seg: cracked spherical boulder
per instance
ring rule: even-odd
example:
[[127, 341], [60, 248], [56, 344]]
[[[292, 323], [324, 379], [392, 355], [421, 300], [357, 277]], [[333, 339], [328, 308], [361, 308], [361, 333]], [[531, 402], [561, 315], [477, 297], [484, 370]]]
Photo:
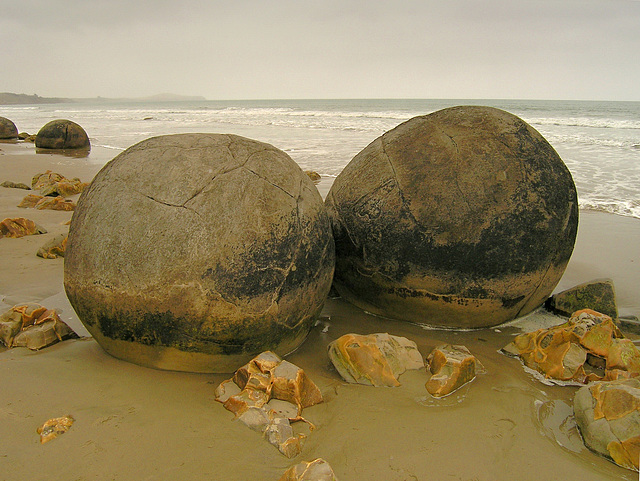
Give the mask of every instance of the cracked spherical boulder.
[[16, 126], [12, 120], [2, 117], [0, 117], [0, 139], [14, 139], [18, 138], [18, 131]]
[[151, 138], [129, 148], [107, 164], [81, 196], [72, 220], [65, 255], [64, 289], [83, 324], [106, 351], [116, 357], [154, 368], [200, 372], [231, 372], [265, 349], [284, 355], [298, 347], [306, 337], [329, 292], [334, 268], [334, 245], [328, 218], [319, 193], [307, 175], [283, 152], [267, 144], [232, 135], [204, 134], [182, 134]]
[[366, 310], [380, 315], [430, 325], [454, 328], [476, 328], [497, 325], [528, 313], [545, 301], [559, 280], [571, 256], [577, 231], [578, 213], [576, 190], [570, 173], [556, 152], [536, 130], [514, 115], [489, 107], [462, 106], [450, 108], [409, 120], [378, 138], [353, 158], [336, 179], [326, 199], [336, 243], [335, 287], [344, 298]]
[[84, 129], [76, 123], [69, 120], [59, 119], [50, 122], [43, 126], [36, 135], [35, 144], [36, 148], [49, 149], [55, 149], [90, 150], [90, 141]]

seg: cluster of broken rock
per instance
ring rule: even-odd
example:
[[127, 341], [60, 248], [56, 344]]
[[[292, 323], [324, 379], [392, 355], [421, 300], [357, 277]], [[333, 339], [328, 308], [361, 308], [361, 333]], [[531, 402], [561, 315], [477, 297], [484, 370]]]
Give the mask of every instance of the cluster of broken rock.
[[[24, 208], [34, 208], [40, 210], [48, 210], [71, 211], [75, 210], [76, 204], [70, 197], [81, 193], [88, 187], [89, 183], [81, 182], [79, 178], [68, 179], [58, 173], [47, 170], [46, 172], [37, 174], [32, 178], [31, 187], [23, 183], [17, 183], [10, 181], [3, 182], [0, 187], [38, 191], [38, 194], [27, 194], [17, 207]], [[46, 234], [47, 230], [27, 218], [19, 217], [3, 219], [0, 223], [0, 238], [5, 237], [17, 238], [29, 235]], [[64, 257], [67, 240], [67, 234], [61, 234], [51, 239], [38, 250], [37, 255], [44, 258]]]

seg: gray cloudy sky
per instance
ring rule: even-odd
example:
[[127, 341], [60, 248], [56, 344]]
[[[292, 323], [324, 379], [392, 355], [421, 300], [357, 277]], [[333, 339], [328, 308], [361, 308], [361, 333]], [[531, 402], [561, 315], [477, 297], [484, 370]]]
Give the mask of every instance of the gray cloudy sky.
[[67, 97], [134, 97], [166, 92], [204, 96], [211, 99], [301, 98], [523, 98], [640, 100], [640, 0], [176, 0], [0, 0], [0, 91]]

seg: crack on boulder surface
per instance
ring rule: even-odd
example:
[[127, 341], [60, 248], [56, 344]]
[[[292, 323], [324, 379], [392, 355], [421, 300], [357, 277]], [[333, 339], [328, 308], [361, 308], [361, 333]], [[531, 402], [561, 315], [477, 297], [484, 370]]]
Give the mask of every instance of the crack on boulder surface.
[[383, 155], [385, 156], [390, 167], [392, 171], [393, 177], [395, 181], [398, 193], [402, 203], [403, 209], [407, 212], [409, 216], [415, 224], [416, 228], [421, 229], [421, 225], [415, 217], [410, 207], [409, 203], [406, 199], [398, 178], [395, 168], [388, 153], [387, 154], [384, 138], [381, 138], [381, 147]]

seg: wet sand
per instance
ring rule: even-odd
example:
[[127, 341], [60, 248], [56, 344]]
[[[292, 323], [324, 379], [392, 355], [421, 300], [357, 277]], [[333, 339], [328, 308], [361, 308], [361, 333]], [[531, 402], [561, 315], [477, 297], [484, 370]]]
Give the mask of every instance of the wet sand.
[[[89, 337], [63, 342], [36, 353], [22, 348], [0, 351], [0, 480], [103, 480], [122, 479], [167, 480], [277, 480], [290, 465], [322, 457], [330, 463], [341, 481], [439, 479], [487, 481], [506, 480], [637, 480], [638, 474], [619, 467], [583, 447], [569, 415], [575, 387], [546, 386], [522, 369], [520, 362], [497, 352], [519, 332], [518, 326], [541, 318], [534, 316], [506, 327], [463, 332], [435, 330], [372, 316], [337, 298], [326, 302], [324, 316], [300, 348], [286, 358], [304, 369], [322, 390], [326, 402], [306, 409], [303, 414], [318, 427], [308, 437], [301, 455], [289, 460], [214, 401], [214, 388], [229, 375], [166, 372], [141, 367], [110, 357]], [[414, 340], [425, 357], [437, 343], [446, 342], [466, 345], [483, 364], [487, 372], [449, 397], [437, 400], [429, 396], [424, 386], [428, 378], [425, 370], [403, 373], [399, 388], [375, 388], [345, 384], [331, 366], [326, 355], [326, 344], [349, 332], [362, 333], [387, 332]], [[50, 233], [17, 239], [0, 239], [0, 307], [3, 311], [17, 303], [32, 301], [61, 310], [61, 317], [82, 335], [87, 335], [67, 301], [62, 287], [63, 259], [44, 260], [34, 255], [38, 248], [57, 233], [65, 231], [72, 213], [16, 208], [27, 191], [0, 188], [0, 216], [32, 218]], [[557, 290], [600, 277], [614, 278], [621, 314], [640, 314], [640, 243], [640, 220], [592, 212], [581, 212], [579, 235], [572, 260]], [[101, 167], [98, 163], [51, 154], [35, 154], [33, 144], [0, 144], [0, 179], [30, 184], [32, 176], [48, 169], [88, 182]], [[42, 446], [35, 429], [48, 419], [70, 414], [77, 420], [68, 433]], [[318, 188], [326, 193], [331, 180], [323, 179]]]

